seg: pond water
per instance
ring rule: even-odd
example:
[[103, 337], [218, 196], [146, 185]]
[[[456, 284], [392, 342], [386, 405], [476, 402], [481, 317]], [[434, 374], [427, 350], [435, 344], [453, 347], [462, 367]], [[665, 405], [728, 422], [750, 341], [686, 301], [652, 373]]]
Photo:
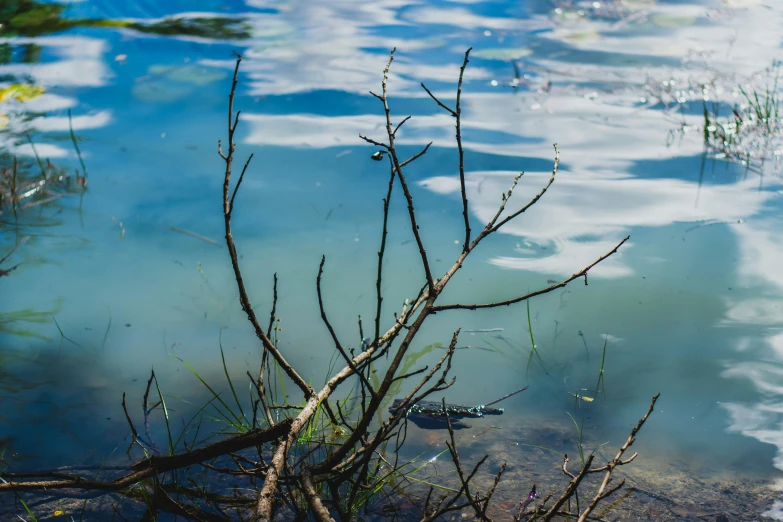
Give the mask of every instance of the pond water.
[[[46, 90], [22, 101], [7, 96], [1, 104], [4, 152], [35, 162], [34, 153], [74, 172], [82, 168], [69, 134], [69, 112], [90, 181], [86, 193], [24, 211], [16, 222], [2, 214], [2, 254], [21, 237], [31, 237], [6, 263], [31, 260], [1, 280], [0, 419], [6, 458], [21, 467], [102, 461], [128, 435], [120, 403], [124, 391], [135, 416], [152, 366], [171, 402], [205, 396], [203, 387], [179, 358], [219, 388], [225, 386], [219, 345], [236, 380], [259, 367], [259, 347], [241, 310], [223, 241], [221, 205], [222, 164], [215, 142], [225, 138], [226, 102], [236, 51], [244, 55], [235, 106], [243, 112], [237, 138], [239, 159], [255, 154], [236, 204], [235, 233], [251, 297], [263, 317], [270, 312], [272, 273], [279, 274], [281, 347], [307, 378], [321, 383], [334, 354], [318, 314], [314, 283], [321, 255], [326, 255], [325, 298], [335, 328], [358, 346], [357, 315], [373, 316], [374, 274], [388, 170], [358, 134], [383, 138], [382, 106], [367, 91], [378, 90], [390, 48], [398, 48], [389, 81], [392, 118], [413, 117], [400, 132], [399, 149], [408, 156], [432, 140], [430, 151], [407, 169], [435, 272], [451, 267], [463, 235], [453, 120], [430, 100], [419, 83], [452, 102], [464, 50], [474, 48], [465, 74], [463, 116], [467, 188], [474, 230], [490, 219], [515, 174], [525, 171], [518, 194], [532, 197], [549, 178], [557, 142], [562, 160], [557, 179], [540, 203], [473, 254], [444, 301], [483, 302], [513, 297], [572, 275], [630, 235], [620, 252], [590, 271], [590, 280], [530, 301], [529, 314], [524, 304], [488, 312], [441, 314], [422, 333], [416, 347], [448, 342], [454, 327], [494, 332], [463, 332], [449, 402], [486, 402], [527, 384], [530, 390], [506, 401], [503, 421], [583, 422], [586, 441], [620, 443], [658, 391], [662, 399], [637, 443], [641, 459], [675, 460], [694, 473], [760, 477], [772, 484], [783, 476], [783, 198], [774, 145], [747, 166], [705, 153], [702, 100], [745, 103], [738, 88], [778, 88], [769, 69], [779, 57], [783, 5], [773, 0], [553, 2], [400, 0], [123, 2], [83, 0], [58, 12], [66, 23], [51, 29], [29, 27], [3, 39], [2, 87], [29, 82]], [[389, 315], [420, 287], [421, 272], [401, 196], [393, 200], [385, 302]], [[143, 31], [127, 24], [153, 24], [173, 15], [242, 21], [231, 31]], [[538, 355], [528, 367], [531, 324]], [[420, 362], [430, 364], [444, 352], [429, 348]], [[595, 390], [605, 346], [604, 377], [600, 393]], [[768, 506], [767, 515], [783, 520], [779, 507]], [[126, 20], [101, 27], [88, 20]]]

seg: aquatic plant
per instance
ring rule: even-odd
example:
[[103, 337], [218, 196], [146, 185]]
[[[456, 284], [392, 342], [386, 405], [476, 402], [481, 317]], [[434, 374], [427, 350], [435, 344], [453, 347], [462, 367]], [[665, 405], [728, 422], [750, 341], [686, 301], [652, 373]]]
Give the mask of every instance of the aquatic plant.
[[[171, 416], [172, 401], [163, 393], [153, 370], [142, 401], [144, 432], [137, 430], [123, 396], [123, 408], [132, 437], [128, 453], [141, 451], [142, 456], [129, 468], [105, 481], [61, 472], [1, 473], [0, 492], [71, 489], [113, 491], [138, 501], [144, 510], [142, 518], [153, 520], [161, 511], [191, 520], [215, 521], [236, 520], [313, 519], [324, 522], [338, 518], [346, 521], [368, 515], [370, 507], [397, 510], [400, 489], [408, 482], [428, 489], [421, 499], [422, 520], [431, 521], [464, 509], [480, 520], [488, 520], [492, 497], [506, 468], [505, 463], [487, 484], [476, 475], [488, 459], [487, 455], [468, 469], [457, 447], [450, 411], [464, 412], [464, 407], [448, 407], [444, 399], [441, 404], [448, 432], [447, 446], [454, 468], [455, 488], [413, 476], [425, 466], [400, 461], [400, 449], [406, 440], [408, 412], [431, 394], [449, 389], [456, 381], [449, 376], [461, 329], [454, 331], [445, 353], [433, 367], [418, 367], [411, 348], [424, 324], [434, 315], [456, 310], [491, 309], [521, 303], [586, 278], [591, 269], [614, 253], [629, 239], [622, 239], [614, 248], [571, 276], [538, 290], [488, 303], [441, 303], [440, 297], [473, 251], [486, 239], [539, 202], [556, 180], [560, 158], [556, 144], [553, 171], [547, 183], [527, 203], [507, 209], [522, 172], [501, 196], [494, 216], [474, 231], [466, 191], [461, 102], [464, 71], [468, 64], [470, 48], [461, 65], [453, 107], [441, 100], [422, 84], [424, 91], [455, 120], [464, 241], [452, 266], [440, 275], [435, 274], [422, 235], [406, 172], [409, 165], [427, 152], [431, 143], [409, 158], [401, 158], [395, 143], [398, 131], [411, 117], [393, 121], [387, 91], [388, 74], [395, 56], [393, 49], [383, 73], [380, 94], [370, 93], [381, 103], [385, 117], [385, 138], [359, 137], [376, 149], [371, 159], [389, 162], [375, 284], [375, 315], [372, 329], [366, 336], [361, 316], [358, 321], [359, 347], [344, 343], [327, 315], [322, 288], [327, 258], [321, 257], [315, 280], [320, 317], [329, 334], [328, 339], [344, 366], [330, 369], [324, 384], [316, 390], [291, 363], [279, 344], [280, 320], [277, 316], [277, 276], [273, 280], [270, 319], [263, 326], [246, 289], [232, 229], [235, 201], [254, 155], [247, 158], [234, 184], [235, 138], [240, 112], [233, 110], [241, 60], [238, 55], [228, 101], [228, 138], [225, 149], [219, 141], [217, 150], [224, 161], [222, 200], [226, 245], [237, 286], [240, 304], [261, 345], [262, 361], [258, 373], [248, 374], [251, 384], [249, 401], [241, 399], [228, 371], [221, 346], [221, 357], [230, 395], [218, 391], [192, 367], [186, 364], [212, 397], [194, 413], [176, 437]], [[596, 506], [624, 486], [623, 480], [609, 487], [613, 471], [636, 457], [622, 458], [655, 406], [657, 395], [616, 456], [603, 466], [592, 467], [595, 455], [586, 456], [578, 474], [568, 471], [566, 456], [562, 468], [569, 484], [533, 505], [535, 487], [522, 504], [518, 520], [589, 519]], [[425, 277], [393, 316], [384, 308], [383, 281], [390, 201], [395, 189], [401, 191], [407, 207], [409, 228], [418, 249], [417, 263]], [[570, 504], [586, 476], [599, 473], [605, 477], [584, 508]], [[154, 433], [166, 435], [164, 448], [155, 443], [150, 421], [152, 412], [160, 412], [165, 426]], [[290, 404], [283, 384], [293, 385], [302, 398], [298, 404]], [[393, 401], [404, 380], [411, 388], [406, 395]], [[346, 398], [336, 399], [336, 391], [350, 388]], [[276, 377], [283, 393], [277, 394]]]
[[[683, 118], [680, 124], [669, 132], [667, 143], [671, 144], [691, 132], [698, 132], [702, 137], [706, 157], [738, 163], [757, 173], [763, 173], [765, 163], [774, 159], [776, 170], [782, 150], [783, 126], [780, 115], [780, 99], [779, 84], [780, 62], [776, 62], [763, 71], [739, 82], [734, 78], [726, 78], [716, 73], [709, 81], [676, 88], [674, 80], [664, 82], [664, 88], [656, 88], [654, 96], [660, 101], [673, 95], [681, 110], [685, 105], [698, 103], [701, 107], [701, 117], [698, 123]], [[732, 94], [731, 99], [726, 99], [725, 94]]]

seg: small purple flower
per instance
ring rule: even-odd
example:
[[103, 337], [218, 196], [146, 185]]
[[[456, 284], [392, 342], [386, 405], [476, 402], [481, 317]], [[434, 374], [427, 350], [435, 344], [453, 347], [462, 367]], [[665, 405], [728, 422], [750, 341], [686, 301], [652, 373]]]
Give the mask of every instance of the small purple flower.
[[531, 490], [526, 500], [520, 502], [520, 516], [523, 514], [528, 506], [537, 496], [536, 486], [534, 485]]

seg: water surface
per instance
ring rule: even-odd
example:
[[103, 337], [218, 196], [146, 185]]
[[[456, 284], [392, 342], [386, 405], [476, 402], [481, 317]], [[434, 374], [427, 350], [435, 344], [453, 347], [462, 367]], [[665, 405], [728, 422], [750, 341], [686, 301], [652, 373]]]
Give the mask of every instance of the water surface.
[[[138, 404], [152, 366], [172, 399], [204, 397], [204, 391], [178, 357], [220, 384], [219, 337], [237, 378], [259, 366], [259, 348], [241, 312], [225, 248], [171, 229], [183, 229], [220, 243], [222, 165], [215, 142], [225, 138], [226, 99], [236, 51], [244, 55], [236, 104], [243, 114], [238, 133], [238, 155], [256, 154], [237, 200], [234, 225], [249, 290], [261, 316], [269, 314], [272, 273], [280, 279], [281, 346], [304, 375], [320, 383], [334, 354], [319, 319], [314, 284], [321, 254], [327, 258], [324, 288], [331, 319], [348, 344], [359, 345], [356, 316], [371, 317], [374, 306], [374, 274], [387, 172], [358, 134], [383, 138], [382, 106], [367, 91], [377, 91], [390, 48], [398, 48], [388, 83], [394, 119], [412, 115], [399, 134], [400, 152], [409, 156], [432, 140], [430, 151], [407, 171], [435, 272], [450, 268], [462, 236], [453, 120], [427, 98], [420, 81], [445, 100], [452, 100], [464, 50], [473, 47], [464, 87], [463, 118], [468, 195], [474, 231], [490, 218], [517, 172], [525, 171], [513, 203], [532, 197], [549, 178], [556, 141], [563, 156], [557, 180], [541, 202], [475, 253], [443, 300], [483, 302], [508, 298], [569, 277], [631, 234], [621, 251], [591, 271], [589, 279], [530, 302], [530, 317], [539, 358], [527, 369], [531, 343], [525, 306], [437, 317], [422, 333], [417, 348], [448, 340], [454, 327], [503, 331], [463, 333], [455, 366], [457, 384], [448, 394], [449, 402], [486, 402], [529, 383], [530, 390], [506, 402], [508, 426], [522, 418], [567, 424], [582, 417], [589, 441], [620, 443], [657, 391], [662, 400], [637, 445], [646, 457], [681, 462], [695, 473], [744, 474], [775, 482], [783, 468], [780, 376], [783, 371], [783, 299], [781, 185], [774, 160], [753, 172], [740, 165], [706, 157], [699, 131], [666, 138], [684, 123], [698, 125], [702, 116], [700, 85], [713, 82], [708, 95], [731, 101], [741, 82], [764, 82], [764, 71], [778, 58], [783, 10], [776, 1], [559, 3], [540, 0], [521, 2], [360, 1], [304, 2], [115, 2], [88, 0], [68, 5], [61, 15], [70, 20], [107, 19], [151, 23], [172, 15], [238, 17], [250, 38], [145, 33], [132, 28], [78, 25], [51, 33], [6, 37], [12, 51], [0, 68], [7, 84], [28, 79], [46, 91], [31, 101], [0, 103], [10, 122], [3, 135], [7, 152], [32, 158], [33, 149], [21, 134], [29, 131], [39, 155], [71, 169], [81, 169], [69, 137], [68, 109], [89, 173], [89, 191], [26, 216], [21, 234], [33, 236], [13, 259], [37, 258], [3, 279], [2, 310], [50, 310], [57, 320], [30, 326], [36, 337], [0, 334], [3, 439], [18, 465], [61, 464], [76, 458], [100, 462], [127, 434], [119, 403], [123, 391]], [[420, 286], [421, 272], [399, 193], [393, 203], [385, 303], [389, 316]], [[3, 250], [15, 243], [16, 228], [2, 225]], [[594, 392], [606, 342], [603, 394]], [[436, 349], [421, 359], [430, 364], [443, 353]], [[593, 402], [577, 401], [569, 393], [591, 396]]]

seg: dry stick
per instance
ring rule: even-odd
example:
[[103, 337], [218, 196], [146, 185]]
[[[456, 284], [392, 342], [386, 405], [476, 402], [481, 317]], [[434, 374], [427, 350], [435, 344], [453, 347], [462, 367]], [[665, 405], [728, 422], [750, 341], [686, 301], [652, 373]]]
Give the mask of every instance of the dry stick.
[[323, 505], [314, 485], [312, 476], [308, 469], [304, 469], [302, 472], [302, 490], [307, 500], [309, 506], [315, 517], [318, 522], [335, 522], [327, 508]]
[[[258, 401], [260, 401], [267, 420], [269, 426], [273, 426], [275, 424], [271, 414], [271, 411], [266, 400], [265, 393], [262, 382], [261, 377], [257, 382], [248, 370], [247, 374], [256, 389], [258, 396]], [[254, 413], [255, 416], [255, 410]]]
[[[275, 359], [288, 376], [300, 389], [306, 397], [312, 396], [314, 391], [284, 358], [277, 348], [270, 340], [261, 327], [250, 302], [239, 266], [236, 248], [233, 238], [231, 226], [231, 215], [232, 209], [229, 197], [229, 192], [233, 159], [236, 146], [233, 139], [240, 114], [239, 110], [233, 117], [233, 107], [238, 77], [239, 68], [242, 58], [238, 54], [229, 97], [228, 120], [228, 152], [224, 155], [220, 142], [218, 142], [218, 153], [224, 160], [226, 164], [223, 187], [223, 208], [225, 228], [225, 237], [239, 293], [239, 299], [242, 307], [264, 347]], [[248, 167], [249, 160], [242, 172]]]
[[[397, 159], [386, 92], [386, 81], [394, 50], [384, 71], [383, 96], [371, 93], [383, 102], [387, 120], [387, 132], [390, 141], [389, 145], [379, 144], [386, 147], [391, 155], [407, 201], [412, 229], [418, 244], [427, 280], [427, 292], [416, 302], [416, 307], [422, 306], [421, 310], [411, 325], [406, 326], [408, 330], [396, 352], [395, 356], [385, 375], [384, 379], [377, 391], [379, 397], [385, 397], [406, 352], [424, 321], [433, 313], [447, 309], [435, 306], [435, 301], [445, 286], [462, 265], [463, 261], [482, 239], [492, 232], [496, 231], [497, 227], [485, 227], [481, 234], [473, 240], [467, 252], [463, 252], [452, 267], [437, 284], [432, 280], [427, 259], [418, 230], [411, 195]], [[337, 465], [360, 439], [360, 434], [365, 432], [372, 416], [380, 405], [378, 401], [369, 401], [368, 415], [360, 420], [355, 432], [347, 440], [313, 470], [317, 474], [325, 472]], [[382, 346], [384, 339], [395, 336], [404, 325], [399, 320], [394, 327], [377, 345]], [[559, 286], [555, 286], [539, 292], [539, 294], [551, 291]], [[597, 263], [594, 263], [581, 272], [582, 275]], [[535, 198], [536, 202], [543, 193], [543, 191]], [[553, 171], [557, 172], [557, 160]], [[521, 210], [514, 214], [519, 215]]]
[[[445, 379], [451, 368], [451, 362], [459, 331], [457, 329], [447, 352], [430, 371], [408, 395], [400, 401], [399, 405], [390, 418], [379, 429], [372, 441], [364, 445], [352, 455], [343, 462], [333, 464], [325, 461], [316, 466], [319, 473], [344, 468], [356, 460], [363, 454], [374, 451], [380, 444], [383, 438], [405, 417], [404, 413], [409, 406], [418, 402], [430, 394], [447, 388], [453, 384], [454, 380], [447, 384]], [[435, 385], [424, 392], [416, 396], [419, 391], [440, 369], [446, 362], [446, 367]], [[357, 431], [361, 428], [357, 426]]]
[[461, 126], [461, 97], [464, 72], [469, 61], [469, 54], [472, 48], [468, 48], [461, 66], [458, 82], [456, 98], [455, 109], [453, 110], [449, 108], [443, 103], [421, 82], [421, 85], [433, 100], [439, 105], [447, 110], [456, 120], [456, 138], [459, 160], [459, 173], [461, 192], [461, 196], [463, 207], [463, 215], [465, 231], [465, 240], [463, 246], [463, 252], [467, 252], [470, 242], [471, 228], [470, 230], [468, 203], [465, 180], [464, 159], [464, 152], [462, 143]]
[[462, 144], [461, 127], [461, 98], [463, 78], [471, 48], [468, 48], [465, 54], [464, 60], [460, 70], [455, 107], [456, 119], [456, 138], [459, 156], [459, 170], [463, 208], [463, 214], [465, 229], [465, 241], [463, 247], [463, 253], [469, 249], [471, 231], [469, 221], [469, 217], [468, 202], [465, 182], [464, 153]]
[[[401, 184], [408, 206], [411, 228], [418, 245], [427, 282], [428, 292], [419, 299], [413, 308], [423, 305], [422, 310], [410, 326], [391, 363], [377, 392], [378, 397], [384, 397], [394, 380], [396, 372], [399, 367], [406, 352], [424, 321], [429, 316], [437, 295], [428, 260], [419, 232], [412, 197], [399, 162], [394, 144], [394, 134], [391, 127], [391, 119], [387, 96], [387, 86], [388, 72], [394, 56], [393, 49], [383, 75], [382, 96], [371, 93], [382, 101], [386, 117], [386, 126], [389, 143], [387, 149], [392, 158], [395, 170]], [[337, 464], [359, 440], [360, 434], [365, 432], [372, 417], [380, 405], [380, 400], [371, 400], [367, 410], [368, 414], [362, 418], [355, 432], [338, 448], [317, 467], [317, 472], [322, 472]], [[404, 325], [402, 321], [398, 321], [392, 329], [378, 342], [378, 346], [382, 346], [384, 339], [395, 336]]]
[[584, 477], [589, 473], [590, 467], [594, 458], [594, 455], [590, 455], [580, 473], [573, 478], [555, 503], [543, 516], [542, 521], [550, 521], [554, 516], [558, 514], [560, 507], [575, 493]]
[[[479, 505], [478, 507], [470, 492], [469, 478], [466, 480], [462, 467], [454, 436], [454, 430], [446, 406], [445, 397], [442, 401], [443, 412], [446, 417], [447, 425], [450, 441], [445, 442], [454, 462], [461, 483], [461, 487], [459, 491], [455, 496], [455, 501], [463, 492], [478, 516], [481, 512]], [[485, 456], [476, 465], [471, 476], [477, 471], [479, 466], [486, 460], [487, 456]]]
[[[59, 478], [59, 480], [28, 482], [16, 482], [10, 481], [0, 484], [0, 492], [45, 489], [70, 489], [118, 491], [129, 487], [147, 478], [163, 473], [179, 469], [274, 440], [284, 435], [291, 425], [292, 420], [286, 420], [271, 428], [254, 430], [216, 442], [195, 450], [169, 456], [155, 456], [139, 461], [132, 466], [133, 472], [112, 481], [98, 481], [67, 474], [52, 472], [36, 474], [37, 476]], [[4, 477], [15, 478], [13, 473], [4, 473]]]
[[472, 47], [466, 51], [464, 60], [460, 70], [457, 92], [455, 110], [451, 109], [442, 102], [421, 82], [421, 85], [431, 98], [440, 106], [447, 110], [456, 120], [456, 138], [459, 160], [459, 171], [461, 194], [461, 198], [463, 206], [463, 215], [465, 231], [465, 240], [463, 244], [463, 252], [467, 252], [470, 244], [470, 230], [468, 203], [465, 180], [464, 161], [464, 152], [462, 143], [461, 126], [461, 95], [464, 72], [468, 62], [468, 57]]
[[325, 260], [325, 256], [322, 256], [317, 277], [316, 285], [318, 301], [321, 317], [329, 332], [337, 349], [352, 371], [359, 376], [363, 386], [367, 389], [372, 397], [375, 398], [375, 391], [367, 380], [363, 372], [359, 371], [341, 344], [332, 326], [327, 317], [323, 303], [321, 287], [321, 282]]
[[[149, 414], [157, 405], [153, 405], [152, 407], [148, 407], [148, 399], [153, 379], [155, 378], [154, 369], [153, 369], [147, 384], [143, 398], [142, 406], [144, 414], [145, 433], [152, 449], [157, 453], [160, 453], [159, 449], [152, 439], [150, 431]], [[107, 334], [108, 336], [108, 329]]]
[[252, 152], [246, 161], [239, 178], [232, 194], [229, 205], [229, 216], [233, 215], [234, 202], [236, 195], [241, 184], [243, 180], [248, 167], [254, 155]]
[[[327, 399], [334, 389], [355, 372], [347, 366], [331, 378], [319, 392], [309, 397], [302, 410], [293, 421], [284, 442], [277, 446], [267, 472], [265, 482], [259, 495], [256, 507], [257, 521], [268, 521], [272, 519], [274, 497], [281, 470], [284, 464], [288, 452], [295, 442], [299, 432], [303, 429], [315, 413], [322, 402]], [[366, 415], [363, 416], [355, 430], [347, 440], [328, 457], [312, 470], [316, 473], [321, 473], [321, 470], [330, 470], [333, 464], [341, 460], [359, 440], [365, 434], [375, 412], [382, 401], [373, 399]], [[371, 359], [378, 347], [372, 347], [353, 358], [354, 363], [358, 368], [363, 363]], [[401, 329], [401, 325], [395, 324], [381, 339], [381, 344], [394, 337]], [[379, 398], [385, 396], [391, 383], [385, 380], [382, 384], [382, 391], [378, 391]], [[427, 315], [421, 314], [416, 320], [418, 325], [415, 329], [417, 332]], [[392, 366], [396, 369], [402, 360], [403, 351], [398, 360], [393, 361]], [[403, 343], [406, 349], [412, 339], [409, 335]], [[412, 308], [418, 307], [424, 301], [419, 301]]]
[[[327, 399], [335, 388], [354, 372], [347, 366], [331, 378], [320, 391], [310, 396], [302, 410], [292, 422], [285, 438], [276, 448], [268, 469], [265, 481], [260, 493], [256, 507], [257, 520], [266, 522], [272, 520], [274, 497], [282, 468], [283, 468], [288, 451], [295, 443], [299, 433], [315, 413], [322, 402]], [[354, 358], [354, 364], [359, 364], [372, 355], [372, 348]]]
[[508, 201], [518, 180], [521, 176], [521, 174], [516, 177], [507, 198], [503, 200], [503, 204], [496, 215], [491, 222], [492, 226], [488, 225], [486, 235], [499, 229], [507, 223], [525, 212], [531, 207], [536, 204], [541, 197], [545, 194], [554, 181], [559, 168], [560, 155], [557, 143], [553, 144], [555, 152], [555, 156], [552, 173], [547, 183], [536, 196], [535, 196], [525, 205], [505, 218], [500, 223], [494, 224], [499, 217]]
[[607, 490], [614, 468], [617, 466], [626, 464], [630, 462], [636, 457], [636, 453], [624, 462], [621, 457], [634, 442], [636, 435], [645, 423], [652, 412], [656, 402], [660, 396], [660, 392], [653, 397], [646, 413], [632, 430], [628, 438], [616, 455], [607, 465], [599, 470], [605, 470], [604, 479], [593, 499], [579, 518], [577, 522], [584, 522], [600, 501], [619, 489], [624, 484], [624, 480], [614, 487]]
[[[268, 359], [268, 353], [265, 349], [262, 354], [260, 367], [258, 377], [258, 388], [261, 392], [262, 407], [263, 407], [268, 418], [271, 418], [271, 412], [266, 399], [266, 391], [264, 380], [264, 375]], [[267, 330], [267, 337], [271, 339], [272, 331], [276, 318], [276, 307], [278, 299], [278, 283], [277, 272], [273, 276], [273, 299], [269, 323]]]
[[388, 151], [391, 156], [407, 202], [412, 231], [418, 246], [426, 278], [431, 294], [434, 293], [434, 284], [426, 252], [419, 231], [411, 194], [401, 168], [394, 142], [395, 136], [391, 126], [391, 118], [387, 95], [387, 86], [388, 74], [396, 48], [391, 51], [389, 60], [383, 73], [382, 88], [382, 96], [374, 95], [382, 101], [386, 118], [386, 127], [389, 140]]
[[376, 284], [377, 301], [375, 323], [375, 335], [373, 339], [373, 343], [377, 342], [380, 335], [380, 325], [383, 299], [382, 292], [383, 263], [388, 232], [387, 228], [390, 204], [394, 184], [395, 172], [393, 161], [390, 156], [390, 175], [386, 198], [383, 201], [383, 220], [381, 240], [381, 244], [378, 253], [378, 258]]
[[484, 406], [490, 406], [511, 397], [528, 389], [528, 386], [524, 386], [524, 387], [510, 393], [500, 398], [494, 400], [485, 404]]
[[127, 409], [126, 402], [126, 395], [123, 391], [122, 401], [122, 405], [127, 421], [132, 432], [133, 439], [131, 444], [135, 443], [139, 436], [139, 435], [132, 421]]
[[467, 309], [471, 310], [500, 307], [509, 305], [524, 301], [533, 297], [547, 293], [559, 288], [565, 287], [569, 283], [581, 277], [585, 277], [592, 268], [612, 255], [631, 237], [627, 235], [623, 240], [618, 243], [614, 248], [580, 271], [559, 283], [550, 286], [512, 299], [492, 303], [476, 304], [456, 304], [433, 306], [433, 313], [449, 310], [460, 309]]
[[[287, 453], [295, 441], [299, 432], [316, 412], [319, 406], [332, 392], [334, 388], [354, 373], [350, 367], [346, 367], [332, 377], [317, 394], [307, 386], [260, 329], [246, 294], [238, 264], [235, 246], [231, 234], [228, 194], [234, 146], [232, 138], [238, 119], [238, 115], [233, 125], [229, 124], [230, 147], [228, 155], [224, 155], [219, 146], [219, 152], [226, 162], [226, 176], [224, 182], [224, 215], [226, 219], [226, 238], [240, 294], [240, 302], [266, 348], [284, 368], [289, 375], [305, 392], [307, 401], [301, 412], [293, 421], [285, 441], [276, 448], [257, 502], [256, 511], [259, 520], [271, 520], [274, 496]], [[384, 397], [388, 392], [403, 358], [424, 321], [435, 311], [434, 303], [438, 295], [450, 278], [460, 267], [467, 253], [462, 254], [443, 280], [438, 282], [437, 291], [431, 273], [427, 257], [420, 237], [411, 195], [401, 168], [394, 145], [386, 89], [389, 68], [393, 58], [393, 51], [384, 73], [383, 96], [374, 95], [383, 101], [387, 120], [387, 133], [391, 139], [388, 148], [407, 201], [412, 230], [417, 241], [427, 281], [427, 291], [423, 292], [401, 321], [396, 322], [378, 341], [377, 345], [356, 356], [352, 361], [357, 368], [374, 357], [377, 348], [380, 353], [389, 348], [391, 342], [404, 327], [408, 330], [395, 355], [377, 392], [378, 398]], [[381, 400], [371, 399], [367, 412], [360, 420], [354, 432], [312, 471], [316, 474], [327, 472], [343, 459], [359, 440], [365, 440], [366, 433], [373, 416], [380, 406]], [[240, 58], [238, 58], [229, 103], [229, 122], [233, 109], [233, 97]], [[404, 324], [415, 312], [418, 314], [411, 325]], [[477, 237], [471, 244], [471, 250], [481, 238]], [[383, 440], [376, 436], [373, 443], [378, 444]], [[490, 232], [485, 230], [482, 237]]]
[[493, 484], [485, 495], [483, 500], [481, 498], [482, 508], [481, 518], [489, 521], [489, 517], [487, 517], [486, 512], [489, 507], [491, 499], [500, 481], [502, 474], [506, 471], [507, 464], [504, 462], [501, 466], [501, 468], [496, 475]]
[[[471, 243], [467, 251], [463, 251], [458, 257], [451, 269], [439, 280], [438, 284], [437, 293], [439, 294], [450, 280], [462, 266], [463, 262], [467, 257], [480, 243], [487, 236], [495, 232], [503, 225], [508, 222], [508, 218], [496, 226], [495, 223], [502, 213], [509, 198], [510, 198], [517, 183], [522, 174], [519, 174], [515, 179], [510, 189], [504, 196], [501, 204], [496, 214], [473, 241]], [[545, 193], [554, 181], [559, 165], [559, 151], [556, 144], [554, 144], [556, 154], [552, 174], [548, 183], [529, 203], [513, 214], [515, 218], [537, 202]], [[546, 293], [555, 289], [551, 288], [541, 292]], [[435, 312], [441, 311], [440, 307], [436, 307]]]

